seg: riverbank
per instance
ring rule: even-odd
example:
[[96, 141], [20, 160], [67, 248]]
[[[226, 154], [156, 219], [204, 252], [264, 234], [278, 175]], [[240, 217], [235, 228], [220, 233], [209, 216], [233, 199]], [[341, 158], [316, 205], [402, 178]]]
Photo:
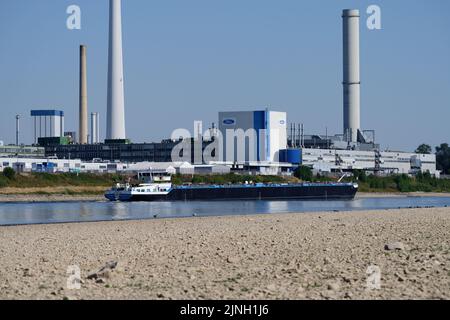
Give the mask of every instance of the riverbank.
[[[58, 187], [56, 188], [38, 188], [16, 189], [8, 188], [0, 191], [0, 203], [22, 203], [45, 202], [83, 202], [106, 201], [102, 193], [107, 189], [102, 187], [80, 188], [74, 187], [70, 188], [64, 187]], [[382, 193], [358, 192], [355, 199], [374, 198], [408, 197], [450, 197], [450, 193], [427, 193], [423, 192], [405, 193], [394, 192], [390, 193]]]
[[61, 187], [58, 187], [12, 188], [4, 188], [0, 189], [0, 203], [21, 202], [73, 202], [100, 201], [105, 199], [103, 195], [104, 191], [108, 188], [100, 186], [67, 186]]
[[78, 195], [56, 194], [20, 194], [4, 195], [0, 194], [0, 203], [30, 203], [53, 202], [85, 202], [106, 201], [105, 197], [102, 194], [98, 195]]
[[[0, 234], [0, 255], [9, 258], [0, 260], [0, 299], [246, 299], [450, 299], [450, 208], [445, 208], [388, 210], [333, 213], [292, 214], [149, 220], [136, 221], [2, 227]], [[80, 266], [82, 282], [80, 290], [68, 290], [67, 285], [67, 268], [74, 265]], [[381, 290], [367, 289], [367, 270], [381, 270]], [[117, 267], [95, 274], [90, 281], [87, 275], [111, 261], [117, 262]], [[395, 250], [386, 250], [385, 246], [398, 242]]]
[[358, 192], [355, 197], [356, 199], [367, 198], [379, 198], [400, 197], [450, 197], [450, 193], [446, 192], [439, 193], [435, 192], [407, 192], [403, 193], [399, 192]]

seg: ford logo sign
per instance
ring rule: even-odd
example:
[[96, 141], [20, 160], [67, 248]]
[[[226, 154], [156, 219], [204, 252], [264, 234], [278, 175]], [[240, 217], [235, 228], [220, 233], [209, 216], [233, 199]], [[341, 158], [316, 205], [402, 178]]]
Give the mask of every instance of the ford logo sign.
[[284, 125], [286, 123], [285, 120], [281, 120], [280, 123], [282, 125]]
[[224, 119], [223, 122], [223, 124], [228, 125], [234, 125], [236, 122], [236, 120], [232, 119]]

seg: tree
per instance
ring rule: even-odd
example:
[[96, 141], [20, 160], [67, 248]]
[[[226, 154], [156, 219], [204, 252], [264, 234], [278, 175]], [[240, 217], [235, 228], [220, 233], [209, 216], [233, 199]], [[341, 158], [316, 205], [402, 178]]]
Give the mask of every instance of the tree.
[[304, 181], [312, 181], [313, 177], [313, 174], [311, 168], [306, 166], [300, 166], [295, 170], [294, 175], [295, 177]]
[[416, 150], [415, 153], [422, 154], [431, 154], [432, 152], [432, 147], [429, 145], [425, 144], [421, 144]]
[[11, 180], [15, 178], [15, 172], [12, 168], [8, 167], [3, 170], [3, 175], [10, 180]]
[[442, 171], [445, 174], [450, 174], [450, 148], [448, 144], [449, 143], [444, 143], [437, 147], [436, 148], [436, 155], [437, 169]]

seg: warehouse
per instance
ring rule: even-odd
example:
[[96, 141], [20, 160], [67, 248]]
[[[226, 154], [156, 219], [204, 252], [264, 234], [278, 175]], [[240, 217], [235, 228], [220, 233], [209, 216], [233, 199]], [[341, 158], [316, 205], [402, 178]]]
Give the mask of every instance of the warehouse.
[[421, 154], [387, 151], [364, 151], [342, 150], [320, 149], [301, 149], [301, 155], [300, 164], [312, 167], [317, 172], [329, 172], [340, 171], [363, 170], [388, 174], [414, 174], [418, 172], [428, 172], [435, 176], [439, 176], [439, 172], [436, 169], [436, 156], [432, 154]]

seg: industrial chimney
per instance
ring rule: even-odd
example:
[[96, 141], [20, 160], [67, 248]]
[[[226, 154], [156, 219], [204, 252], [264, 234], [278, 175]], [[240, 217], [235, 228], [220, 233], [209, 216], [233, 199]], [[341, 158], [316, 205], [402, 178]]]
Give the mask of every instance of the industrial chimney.
[[360, 56], [359, 33], [359, 10], [348, 9], [343, 11], [343, 83], [344, 117], [344, 136], [348, 142], [358, 142], [358, 132], [360, 129]]
[[88, 117], [87, 112], [88, 114], [87, 95], [87, 64], [86, 60], [87, 60], [86, 46], [82, 45], [80, 47], [80, 82], [79, 87], [80, 85], [79, 92], [79, 144], [88, 144]]
[[91, 142], [92, 144], [96, 144], [100, 143], [99, 134], [99, 113], [95, 112], [94, 112], [92, 113], [91, 114]]
[[117, 140], [126, 139], [125, 126], [124, 95], [123, 63], [122, 48], [121, 2], [122, 0], [110, 0], [109, 33], [109, 55], [108, 78], [107, 111], [107, 139], [112, 140]]

